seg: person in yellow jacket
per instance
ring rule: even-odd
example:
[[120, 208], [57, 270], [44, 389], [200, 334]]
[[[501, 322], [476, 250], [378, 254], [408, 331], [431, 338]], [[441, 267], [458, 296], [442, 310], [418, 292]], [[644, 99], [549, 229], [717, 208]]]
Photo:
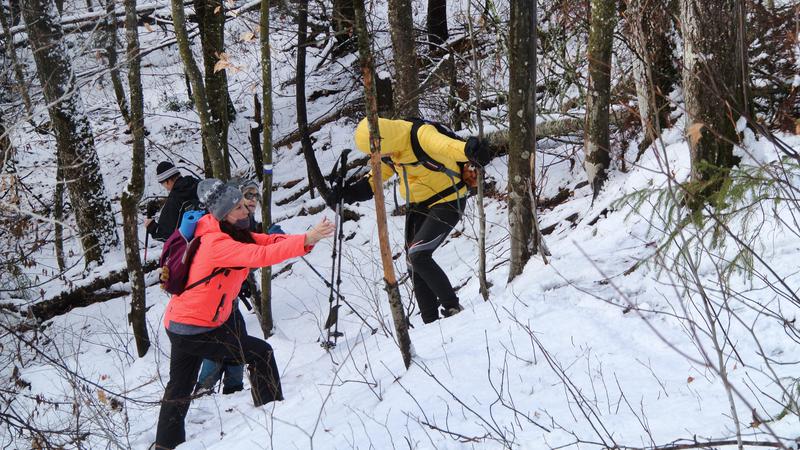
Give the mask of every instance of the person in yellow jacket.
[[[469, 162], [483, 167], [490, 159], [488, 145], [472, 136], [466, 142], [443, 133], [434, 125], [419, 119], [409, 120], [394, 120], [379, 118], [379, 124], [382, 179], [387, 180], [396, 174], [399, 180], [400, 191], [407, 204], [405, 235], [407, 262], [423, 323], [429, 323], [439, 319], [439, 307], [444, 318], [456, 314], [463, 309], [448, 277], [432, 257], [433, 252], [446, 238], [463, 215], [468, 188], [461, 178], [461, 166]], [[326, 200], [330, 207], [341, 200], [347, 203], [366, 200], [373, 197], [371, 175], [342, 188], [334, 187]], [[354, 137], [356, 147], [363, 153], [370, 154], [368, 123], [365, 118], [357, 126]]]

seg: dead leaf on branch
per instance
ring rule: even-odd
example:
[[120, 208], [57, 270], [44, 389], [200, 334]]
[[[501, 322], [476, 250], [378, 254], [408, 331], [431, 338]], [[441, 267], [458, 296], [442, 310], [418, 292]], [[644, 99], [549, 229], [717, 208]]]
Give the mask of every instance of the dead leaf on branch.
[[690, 143], [693, 148], [702, 137], [702, 129], [706, 126], [701, 122], [696, 122], [692, 124], [687, 128], [687, 134], [690, 140]]
[[245, 32], [240, 35], [240, 40], [243, 42], [248, 42], [252, 41], [255, 37], [255, 33], [247, 31], [249, 32]]
[[223, 52], [224, 53], [216, 53], [216, 55], [219, 59], [215, 64], [213, 70], [214, 73], [224, 70], [228, 70], [232, 74], [238, 73], [242, 70], [242, 66], [236, 66], [231, 63], [228, 58], [229, 58], [228, 54]]
[[221, 6], [217, 6], [214, 10], [213, 13], [215, 14], [219, 14], [219, 11], [220, 13], [222, 7]]
[[144, 21], [144, 26], [147, 31], [149, 32], [153, 32], [154, 30], [152, 26], [149, 23], [145, 22]]

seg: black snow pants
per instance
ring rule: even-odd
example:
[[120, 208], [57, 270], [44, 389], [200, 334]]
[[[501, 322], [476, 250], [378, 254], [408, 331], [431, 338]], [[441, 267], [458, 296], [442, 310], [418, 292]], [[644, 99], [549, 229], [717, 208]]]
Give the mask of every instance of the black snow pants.
[[241, 333], [237, 323], [242, 320], [239, 312], [235, 310], [226, 323], [212, 331], [195, 335], [179, 335], [166, 330], [171, 343], [170, 368], [169, 378], [161, 405], [156, 436], [156, 445], [165, 448], [173, 448], [186, 440], [184, 422], [189, 406], [193, 389], [197, 380], [199, 370], [203, 359], [231, 361], [240, 364], [248, 364], [252, 398], [256, 407], [277, 400], [283, 400], [279, 373], [271, 346], [263, 340]]
[[462, 216], [465, 199], [441, 204], [426, 208], [412, 205], [406, 214], [405, 235], [407, 261], [422, 319], [425, 324], [435, 321], [439, 318], [439, 307], [448, 308], [459, 306], [459, 300], [446, 274], [432, 258], [433, 253], [449, 234]]

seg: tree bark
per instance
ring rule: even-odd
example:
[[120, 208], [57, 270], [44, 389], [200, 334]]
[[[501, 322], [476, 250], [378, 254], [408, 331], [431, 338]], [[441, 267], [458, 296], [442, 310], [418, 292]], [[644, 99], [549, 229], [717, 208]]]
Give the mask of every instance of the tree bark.
[[228, 175], [219, 137], [214, 126], [207, 95], [202, 77], [191, 50], [187, 32], [184, 8], [181, 0], [171, 0], [171, 4], [175, 33], [180, 55], [184, 63], [184, 67], [191, 86], [193, 102], [200, 120], [201, 133], [205, 150], [208, 154], [208, 158], [212, 170], [209, 176], [227, 180]]
[[2, 109], [0, 112], [0, 176], [6, 171], [6, 164], [13, 156], [14, 150], [12, 146], [9, 134], [9, 130], [5, 127], [5, 123]]
[[441, 45], [447, 42], [449, 35], [447, 21], [447, 0], [428, 0], [428, 7], [426, 21], [427, 32], [430, 45], [430, 51], [437, 51]]
[[[478, 241], [479, 265], [478, 276], [481, 295], [485, 301], [489, 301], [489, 290], [490, 286], [486, 274], [486, 216], [484, 207], [485, 189], [484, 169], [478, 169], [477, 204], [479, 228]], [[472, 70], [474, 75], [476, 114], [476, 120], [478, 127], [478, 137], [482, 142], [485, 138], [481, 111], [482, 85], [481, 68], [479, 62], [472, 16], [471, 1], [467, 6], [467, 15], [472, 61]]]
[[531, 255], [537, 251], [538, 236], [534, 234], [534, 223], [535, 206], [532, 201], [535, 182], [533, 169], [535, 160], [535, 94], [536, 38], [530, 25], [536, 21], [536, 11], [534, 2], [527, 0], [512, 0], [510, 20], [509, 103], [509, 161], [508, 165], [509, 195], [508, 199], [511, 246], [511, 259], [508, 281], [512, 280], [522, 272]]
[[77, 92], [71, 60], [64, 44], [64, 36], [58, 19], [55, 15], [55, 7], [51, 0], [25, 0], [23, 4], [23, 13], [45, 99], [49, 105], [48, 111], [55, 132], [57, 149], [62, 162], [71, 202], [87, 266], [93, 263], [102, 264], [105, 253], [118, 244], [114, 218], [105, 188], [94, 143], [91, 127]]
[[131, 121], [125, 91], [119, 74], [117, 48], [117, 23], [115, 13], [115, 0], [106, 0], [105, 34], [106, 42], [106, 46], [105, 50], [109, 68], [109, 73], [118, 107], [125, 123], [129, 126]]
[[259, 100], [258, 93], [253, 93], [254, 115], [253, 120], [250, 124], [250, 133], [249, 140], [251, 144], [255, 174], [259, 182], [263, 181], [262, 164], [261, 134], [263, 130], [263, 122], [261, 116], [261, 104]]
[[741, 23], [739, 16], [742, 12], [735, 0], [681, 0], [681, 27], [684, 43], [683, 68], [682, 73], [687, 122], [687, 138], [690, 145], [692, 166], [691, 175], [695, 185], [692, 193], [697, 194], [692, 205], [698, 208], [720, 190], [728, 176], [729, 169], [740, 160], [733, 153], [733, 145], [740, 140], [736, 130], [736, 120], [749, 110], [749, 101], [745, 95], [748, 80], [744, 79], [747, 63], [738, 56], [737, 24]]
[[11, 25], [5, 13], [5, 8], [0, 7], [0, 23], [2, 24], [7, 56], [10, 60], [13, 67], [16, 84], [15, 88], [17, 89], [22, 97], [26, 112], [30, 119], [33, 117], [33, 111], [32, 104], [22, 68], [17, 57], [16, 49], [11, 31]]
[[395, 70], [394, 101], [394, 116], [398, 118], [419, 117], [419, 107], [418, 90], [419, 86], [414, 35], [414, 26], [411, 7], [411, 0], [388, 0], [388, 9], [390, 30], [394, 59]]
[[308, 126], [307, 108], [305, 91], [307, 31], [308, 9], [308, 0], [299, 0], [298, 5], [298, 41], [295, 85], [296, 91], [296, 105], [298, 129], [301, 137], [301, 146], [306, 162], [309, 181], [309, 185], [315, 187], [323, 197], [327, 196], [329, 191], [320, 168], [313, 149]]
[[[269, 25], [270, 16], [269, 12], [270, 0], [262, 0], [260, 12], [259, 33], [261, 55], [262, 77], [263, 129], [262, 158], [263, 162], [262, 177], [262, 225], [266, 231], [271, 223], [272, 183], [273, 178], [272, 169], [273, 160], [272, 153], [272, 133], [273, 117], [271, 71], [271, 54], [269, 40], [270, 36]], [[261, 325], [265, 338], [271, 337], [274, 326], [271, 305], [271, 267], [264, 267], [261, 271], [262, 294], [261, 303]]]
[[380, 143], [380, 135], [378, 125], [377, 102], [377, 92], [375, 84], [375, 72], [370, 42], [367, 31], [363, 0], [355, 0], [356, 33], [358, 42], [359, 54], [365, 92], [366, 113], [369, 125], [371, 154], [370, 161], [372, 170], [373, 188], [375, 194], [376, 218], [378, 228], [381, 258], [384, 272], [384, 280], [395, 327], [397, 341], [405, 367], [410, 368], [412, 353], [411, 341], [408, 331], [408, 321], [404, 311], [394, 270], [392, 255], [389, 240], [382, 180], [381, 176]]
[[230, 177], [230, 158], [227, 135], [229, 126], [228, 107], [228, 101], [229, 97], [226, 70], [222, 69], [215, 72], [215, 66], [224, 52], [224, 44], [225, 6], [223, 0], [195, 0], [195, 7], [200, 33], [204, 67], [205, 86], [208, 98], [211, 122], [219, 140], [220, 149], [223, 155], [225, 174], [223, 178], [215, 174], [218, 178], [226, 179]]
[[64, 272], [66, 265], [63, 242], [64, 199], [64, 188], [65, 184], [63, 172], [63, 164], [57, 156], [56, 186], [54, 192], [54, 246], [57, 265], [60, 272]]
[[586, 94], [587, 108], [584, 142], [584, 149], [585, 155], [584, 166], [588, 179], [593, 191], [593, 201], [598, 194], [604, 182], [607, 178], [607, 171], [610, 165], [609, 116], [610, 94], [610, 76], [613, 34], [616, 21], [616, 0], [592, 0], [589, 39], [587, 50], [587, 56], [589, 63], [588, 85]]
[[660, 136], [662, 129], [670, 126], [671, 103], [668, 96], [677, 80], [678, 72], [672, 61], [674, 46], [671, 36], [673, 29], [673, 23], [670, 16], [672, 0], [627, 0], [626, 21], [629, 39], [636, 54], [633, 63], [639, 113], [645, 137], [639, 147], [638, 159], [646, 148]]
[[139, 357], [143, 357], [148, 351], [150, 344], [147, 327], [144, 271], [140, 257], [138, 231], [139, 233], [137, 206], [143, 195], [145, 180], [145, 157], [143, 95], [141, 76], [141, 59], [137, 25], [136, 0], [124, 0], [126, 15], [126, 33], [128, 69], [128, 80], [130, 95], [130, 114], [129, 127], [133, 136], [131, 174], [130, 182], [122, 195], [121, 202], [123, 222], [126, 264], [130, 274], [131, 296], [131, 307], [128, 319], [132, 327]]

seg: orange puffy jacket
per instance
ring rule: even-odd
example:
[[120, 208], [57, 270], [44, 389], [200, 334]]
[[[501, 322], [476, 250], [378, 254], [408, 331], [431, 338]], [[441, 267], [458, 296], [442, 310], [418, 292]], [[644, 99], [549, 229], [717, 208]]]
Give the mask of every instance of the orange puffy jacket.
[[212, 215], [208, 214], [201, 218], [197, 225], [195, 236], [201, 238], [199, 247], [192, 261], [187, 281], [187, 285], [195, 282], [210, 274], [215, 268], [230, 267], [241, 267], [243, 268], [218, 275], [207, 282], [177, 295], [172, 296], [167, 307], [163, 322], [166, 328], [171, 322], [202, 327], [218, 327], [226, 321], [231, 313], [233, 303], [250, 269], [273, 265], [290, 258], [305, 255], [311, 248], [304, 245], [306, 235], [288, 235], [251, 233], [256, 244], [242, 243], [234, 240], [220, 229], [219, 223]]

